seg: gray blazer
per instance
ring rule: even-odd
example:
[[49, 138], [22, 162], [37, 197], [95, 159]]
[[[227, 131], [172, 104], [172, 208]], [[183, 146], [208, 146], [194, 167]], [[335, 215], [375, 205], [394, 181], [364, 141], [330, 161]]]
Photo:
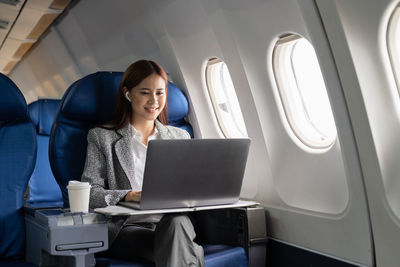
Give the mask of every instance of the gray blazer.
[[[89, 131], [87, 138], [88, 143], [86, 160], [84, 170], [80, 180], [91, 183], [90, 202], [90, 208], [95, 208], [104, 207], [110, 205], [115, 205], [124, 198], [127, 193], [132, 190], [128, 177], [132, 177], [135, 170], [134, 162], [132, 128], [130, 124], [126, 126], [118, 130], [109, 130], [101, 128], [94, 128]], [[185, 130], [170, 126], [166, 126], [156, 120], [156, 126], [161, 139], [189, 139], [190, 135]], [[127, 217], [121, 217], [117, 216], [110, 219], [109, 224], [109, 239], [111, 244], [121, 229]]]

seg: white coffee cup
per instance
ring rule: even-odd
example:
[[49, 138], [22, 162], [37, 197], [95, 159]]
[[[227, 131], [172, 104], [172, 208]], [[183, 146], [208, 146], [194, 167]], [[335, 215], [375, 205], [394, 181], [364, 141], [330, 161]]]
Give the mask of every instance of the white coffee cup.
[[89, 183], [87, 182], [81, 182], [73, 180], [70, 180], [68, 186], [67, 185], [70, 208], [70, 212], [83, 212], [87, 213], [89, 208], [90, 189], [91, 187]]

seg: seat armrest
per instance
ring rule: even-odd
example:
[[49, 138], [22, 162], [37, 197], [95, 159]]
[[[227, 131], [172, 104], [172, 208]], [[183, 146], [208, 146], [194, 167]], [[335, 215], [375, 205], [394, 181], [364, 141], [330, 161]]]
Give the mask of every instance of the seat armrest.
[[55, 204], [53, 203], [41, 202], [39, 203], [25, 203], [24, 208], [23, 206], [25, 215], [29, 215], [34, 217], [35, 211], [39, 210], [52, 209], [61, 209], [63, 208], [62, 205]]
[[37, 209], [30, 207], [25, 207], [26, 212], [25, 216], [26, 238], [26, 261], [41, 266], [64, 266], [64, 262], [68, 266], [82, 267], [87, 266], [94, 266], [95, 261], [94, 257], [94, 253], [108, 249], [108, 228], [107, 221], [102, 215], [91, 212], [87, 213], [72, 213], [67, 209]]

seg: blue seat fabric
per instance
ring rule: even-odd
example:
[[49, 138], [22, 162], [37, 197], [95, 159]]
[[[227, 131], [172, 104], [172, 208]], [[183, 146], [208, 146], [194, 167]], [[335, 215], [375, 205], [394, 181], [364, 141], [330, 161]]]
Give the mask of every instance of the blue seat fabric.
[[103, 124], [109, 120], [115, 106], [118, 89], [122, 76], [122, 72], [98, 72], [87, 76], [73, 83], [67, 90], [62, 99], [52, 127], [49, 145], [49, 153], [50, 165], [54, 175], [61, 189], [64, 203], [64, 207], [69, 207], [68, 195], [66, 187], [70, 180], [80, 180], [83, 170], [86, 156], [87, 142], [87, 133], [89, 129], [95, 126]]
[[231, 247], [223, 245], [203, 245], [205, 256], [205, 266], [208, 267], [248, 267], [248, 262], [246, 254], [244, 248], [240, 247]]
[[194, 137], [192, 128], [190, 124], [186, 122], [185, 118], [188, 116], [189, 109], [188, 102], [186, 97], [183, 93], [177, 86], [172, 83], [169, 83], [168, 88], [168, 121], [170, 125], [181, 128], [185, 130], [190, 134], [192, 138]]
[[[49, 146], [49, 150], [50, 164], [54, 175], [61, 188], [64, 202], [64, 207], [68, 207], [68, 197], [66, 186], [70, 180], [80, 180], [83, 170], [86, 156], [87, 142], [87, 133], [90, 128], [103, 124], [109, 120], [116, 103], [118, 89], [123, 73], [119, 72], [99, 72], [89, 75], [79, 80], [72, 84], [63, 96], [52, 127]], [[193, 131], [190, 125], [187, 124], [184, 118], [188, 113], [188, 104], [185, 96], [176, 86], [170, 83], [168, 87], [168, 118], [171, 125], [185, 128], [193, 137]], [[218, 250], [214, 250], [205, 256], [207, 265], [211, 267], [216, 266], [247, 266], [247, 259], [243, 248], [234, 248], [225, 246]], [[129, 262], [120, 260], [103, 258], [97, 258], [97, 266], [153, 266], [152, 264], [148, 264]]]
[[36, 163], [34, 171], [29, 181], [29, 197], [27, 201], [27, 205], [35, 208], [48, 207], [63, 207], [63, 201], [60, 188], [53, 175], [50, 166], [48, 154], [48, 147], [51, 129], [51, 128], [60, 100], [50, 99], [40, 99], [28, 105], [29, 115], [33, 123], [34, 123], [37, 135], [37, 144], [38, 146]]
[[33, 171], [36, 159], [36, 149], [37, 149], [35, 129], [29, 117], [26, 103], [22, 94], [14, 83], [6, 76], [0, 74], [0, 264], [4, 266], [4, 260], [22, 259], [24, 255], [25, 243], [25, 236], [23, 212], [23, 199], [29, 178]]
[[[248, 267], [248, 263], [245, 251], [242, 247], [231, 247], [223, 245], [203, 245], [205, 257], [205, 267]], [[154, 267], [155, 265], [151, 263], [134, 263], [122, 260], [111, 259], [105, 258], [96, 258], [96, 266], [99, 267], [107, 266], [118, 267]]]

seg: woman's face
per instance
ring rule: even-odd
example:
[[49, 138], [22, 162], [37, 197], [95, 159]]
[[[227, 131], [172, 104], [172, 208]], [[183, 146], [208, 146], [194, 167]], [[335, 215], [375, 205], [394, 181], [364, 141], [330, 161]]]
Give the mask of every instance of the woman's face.
[[156, 74], [152, 74], [147, 77], [140, 83], [136, 86], [132, 88], [129, 93], [129, 96], [131, 100], [132, 113], [132, 121], [147, 120], [154, 121], [162, 111], [165, 105], [166, 101], [166, 83], [164, 79], [160, 76]]

